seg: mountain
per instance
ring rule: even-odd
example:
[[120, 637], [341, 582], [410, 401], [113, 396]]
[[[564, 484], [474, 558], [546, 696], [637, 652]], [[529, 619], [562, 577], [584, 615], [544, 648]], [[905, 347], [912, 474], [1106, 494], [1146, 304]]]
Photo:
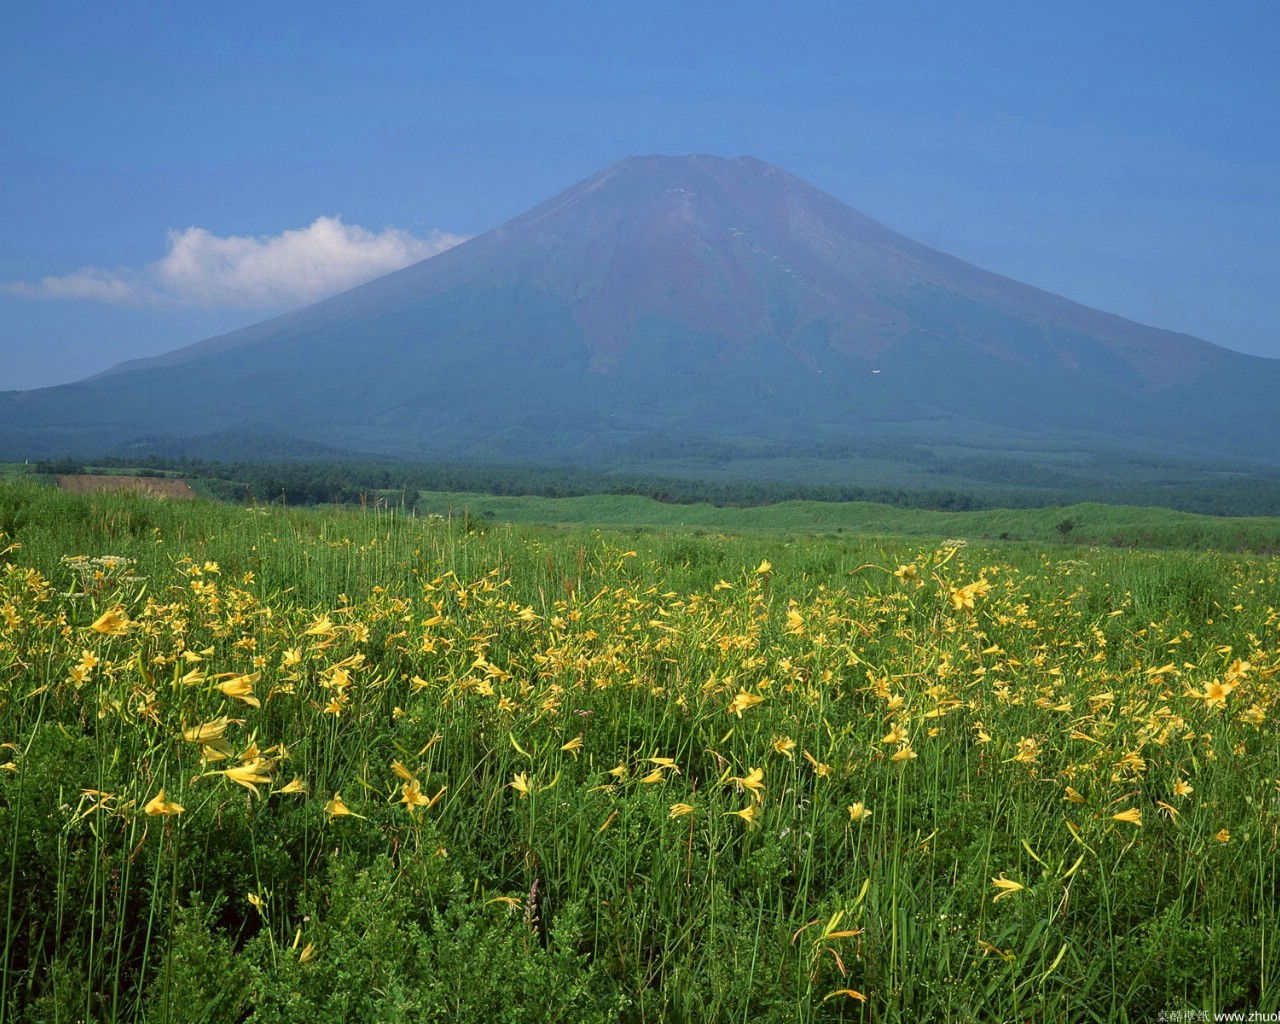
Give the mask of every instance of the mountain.
[[1280, 361], [1239, 354], [1198, 339], [1137, 324], [990, 273], [905, 238], [782, 170], [751, 158], [650, 156], [624, 159], [525, 214], [452, 250], [301, 310], [70, 385], [0, 395], [0, 453], [13, 457], [179, 450], [191, 454], [248, 449], [262, 456], [323, 451], [414, 457], [612, 465], [748, 454], [767, 459], [829, 454], [874, 442], [1018, 452], [1081, 449], [1280, 464]]

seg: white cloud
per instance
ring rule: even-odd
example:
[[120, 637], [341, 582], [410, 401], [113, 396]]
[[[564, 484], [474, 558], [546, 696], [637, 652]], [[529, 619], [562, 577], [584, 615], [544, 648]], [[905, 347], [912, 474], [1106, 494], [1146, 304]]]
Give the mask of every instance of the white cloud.
[[424, 238], [394, 227], [375, 233], [361, 226], [344, 224], [340, 217], [319, 217], [307, 228], [287, 230], [275, 236], [219, 236], [197, 227], [169, 232], [165, 256], [141, 270], [86, 267], [64, 276], [47, 276], [36, 282], [10, 282], [3, 287], [9, 292], [34, 298], [83, 300], [140, 305], [186, 305], [211, 307], [288, 308], [312, 302], [437, 254], [465, 240], [463, 236], [434, 231]]

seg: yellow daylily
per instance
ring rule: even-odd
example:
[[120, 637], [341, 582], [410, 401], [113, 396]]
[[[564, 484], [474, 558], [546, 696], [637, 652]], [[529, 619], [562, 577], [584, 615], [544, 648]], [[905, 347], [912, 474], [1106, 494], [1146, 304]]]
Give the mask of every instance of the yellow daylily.
[[764, 788], [762, 768], [752, 768], [746, 777], [730, 776], [727, 781], [735, 783], [751, 793], [753, 799], [757, 802], [761, 801]]
[[742, 712], [763, 702], [764, 698], [744, 691], [739, 691], [727, 709], [728, 713], [736, 714], [738, 718], [742, 718]]
[[401, 786], [402, 792], [401, 802], [411, 811], [415, 807], [430, 807], [431, 799], [421, 790], [420, 785], [416, 779], [411, 778]]
[[304, 632], [304, 635], [328, 637], [333, 635], [336, 631], [336, 627], [328, 615], [326, 614], [316, 619]]
[[1000, 876], [992, 879], [992, 885], [1000, 891], [993, 897], [993, 902], [997, 901], [1005, 897], [1021, 891], [1025, 888], [1021, 883], [1005, 878], [1002, 872]]
[[421, 790], [420, 785], [416, 779], [412, 779], [402, 785], [402, 796], [401, 800], [411, 812], [414, 807], [422, 807], [429, 810], [439, 802], [448, 788], [442, 785], [434, 797], [429, 797]]
[[890, 730], [879, 742], [890, 745], [902, 743], [907, 740], [907, 732], [901, 727], [895, 724]]
[[757, 805], [751, 803], [748, 807], [738, 811], [726, 812], [726, 817], [730, 815], [739, 817], [746, 823], [748, 827], [754, 827], [757, 820], [759, 811]]
[[225, 715], [210, 722], [201, 724], [183, 731], [182, 737], [185, 741], [196, 744], [209, 744], [222, 738], [231, 721]]
[[338, 816], [351, 816], [359, 818], [364, 818], [364, 816], [357, 814], [349, 809], [342, 799], [340, 792], [335, 792], [333, 798], [326, 803], [324, 809], [329, 816], [331, 821]]
[[252, 688], [258, 677], [258, 672], [250, 675], [238, 675], [217, 685], [217, 689], [226, 695], [240, 700], [253, 707], [260, 707], [260, 701], [253, 695]]
[[990, 589], [990, 583], [984, 579], [980, 579], [963, 587], [953, 588], [950, 593], [953, 609], [957, 611], [974, 609], [976, 600], [986, 596]]
[[91, 624], [90, 629], [101, 634], [111, 636], [126, 634], [131, 623], [124, 611], [123, 606], [117, 605], [105, 612]]
[[808, 750], [804, 750], [803, 755], [809, 762], [815, 774], [819, 777], [828, 777], [831, 773], [831, 769], [829, 765], [818, 761]]
[[1180, 812], [1171, 805], [1164, 801], [1157, 801], [1157, 806], [1168, 815], [1171, 820], [1176, 820], [1179, 816]]
[[143, 806], [144, 811], [147, 815], [160, 816], [169, 816], [183, 813], [185, 809], [181, 804], [165, 800], [165, 788], [161, 788], [156, 796]]
[[257, 788], [258, 785], [269, 785], [271, 781], [270, 773], [272, 765], [270, 759], [257, 757], [236, 767], [224, 770], [221, 774], [249, 790], [256, 796], [260, 795]]
[[1223, 682], [1212, 680], [1204, 685], [1203, 692], [1200, 696], [1209, 705], [1219, 707], [1225, 706], [1226, 700], [1235, 688], [1236, 684], [1232, 682]]

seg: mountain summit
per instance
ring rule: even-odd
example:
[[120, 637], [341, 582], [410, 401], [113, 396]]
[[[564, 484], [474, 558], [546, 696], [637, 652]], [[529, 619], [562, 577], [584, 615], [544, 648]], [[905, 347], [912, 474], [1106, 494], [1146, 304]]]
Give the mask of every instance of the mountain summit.
[[1280, 433], [1280, 361], [1238, 354], [1197, 339], [1136, 324], [998, 276], [913, 242], [776, 167], [751, 158], [649, 156], [626, 158], [508, 223], [449, 251], [297, 312], [155, 358], [128, 363], [79, 384], [0, 396], [0, 447], [16, 455], [164, 447], [178, 438], [187, 451], [229, 436], [256, 436], [261, 454], [308, 447], [414, 457], [608, 462], [617, 451], [650, 451], [660, 459], [708, 442], [762, 447], [773, 453], [886, 438], [991, 448], [1070, 444], [1276, 460], [1273, 441]]

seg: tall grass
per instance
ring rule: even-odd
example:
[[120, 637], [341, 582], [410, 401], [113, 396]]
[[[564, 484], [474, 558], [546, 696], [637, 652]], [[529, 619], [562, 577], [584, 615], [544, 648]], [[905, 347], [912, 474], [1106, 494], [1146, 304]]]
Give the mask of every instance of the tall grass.
[[15, 486], [4, 494], [12, 533], [0, 540], [0, 827], [5, 925], [0, 980], [2, 1020], [787, 1020], [1142, 1020], [1176, 1008], [1275, 1010], [1280, 753], [1274, 730], [1280, 623], [1276, 559], [1223, 555], [811, 538], [521, 529], [464, 517], [428, 519], [381, 507], [320, 513], [171, 505], [125, 496], [72, 497]]

